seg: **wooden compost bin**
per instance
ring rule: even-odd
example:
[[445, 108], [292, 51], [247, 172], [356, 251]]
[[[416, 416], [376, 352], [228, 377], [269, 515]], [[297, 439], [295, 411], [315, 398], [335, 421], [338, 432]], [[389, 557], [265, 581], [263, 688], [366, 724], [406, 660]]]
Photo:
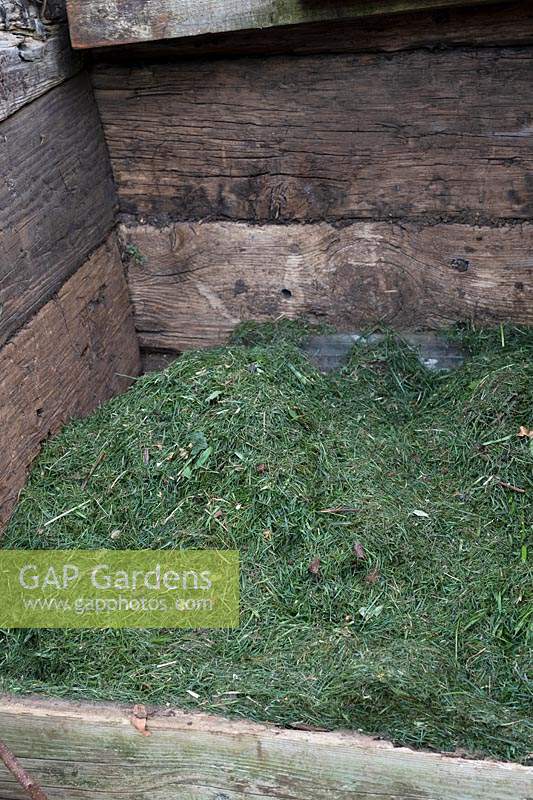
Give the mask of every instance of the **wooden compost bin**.
[[[71, 418], [84, 415], [128, 386], [143, 366], [190, 349], [221, 343], [240, 320], [303, 316], [348, 331], [379, 322], [404, 330], [436, 328], [459, 320], [533, 322], [533, 4], [423, 0], [321, 2], [317, 0], [199, 0], [69, 0], [69, 23], [61, 1], [0, 0], [0, 527], [7, 522], [40, 444]], [[524, 767], [412, 751], [353, 734], [288, 730], [168, 710], [148, 715], [148, 737], [131, 725], [131, 708], [5, 697], [0, 699], [0, 735], [51, 798], [234, 800], [241, 798], [419, 800], [527, 800], [533, 797], [533, 771]], [[22, 787], [0, 766], [0, 800], [24, 798]]]

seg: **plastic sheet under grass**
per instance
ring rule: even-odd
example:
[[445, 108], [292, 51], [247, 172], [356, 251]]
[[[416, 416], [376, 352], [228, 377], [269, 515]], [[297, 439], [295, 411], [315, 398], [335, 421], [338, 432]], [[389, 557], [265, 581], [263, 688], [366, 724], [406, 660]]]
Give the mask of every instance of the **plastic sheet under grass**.
[[[525, 761], [530, 746], [528, 682], [531, 574], [526, 543], [532, 528], [533, 440], [517, 435], [520, 427], [533, 428], [533, 334], [512, 329], [463, 335], [471, 353], [464, 366], [449, 376], [428, 374], [408, 351], [390, 341], [375, 349], [358, 348], [343, 373], [323, 377], [296, 348], [299, 327], [289, 324], [241, 332], [243, 344], [184, 355], [163, 373], [143, 376], [131, 390], [83, 421], [72, 424], [43, 448], [3, 542], [6, 548], [237, 548], [242, 556], [242, 611], [240, 628], [232, 631], [7, 631], [0, 634], [1, 690], [185, 706], [290, 725], [356, 728], [407, 744]], [[78, 505], [79, 509], [46, 526], [47, 522]]]

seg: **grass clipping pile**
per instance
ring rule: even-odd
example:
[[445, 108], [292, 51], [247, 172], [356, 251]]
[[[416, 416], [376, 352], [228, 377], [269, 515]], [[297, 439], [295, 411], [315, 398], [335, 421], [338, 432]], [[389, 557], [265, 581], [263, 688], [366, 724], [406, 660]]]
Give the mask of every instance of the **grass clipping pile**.
[[304, 331], [296, 324], [244, 330], [232, 346], [186, 354], [162, 373], [143, 376], [127, 394], [108, 403], [88, 419], [72, 424], [47, 444], [32, 473], [2, 545], [11, 548], [238, 548], [242, 561], [241, 627], [235, 630], [57, 631], [5, 631], [0, 634], [0, 689], [17, 692], [36, 691], [64, 696], [175, 704], [293, 726], [349, 727], [411, 745], [525, 762], [531, 737], [527, 677], [531, 579], [526, 539], [532, 528], [533, 404], [533, 334], [514, 329], [460, 334], [470, 356], [453, 374], [432, 374], [422, 367], [410, 351], [389, 339], [376, 348], [357, 347], [343, 371], [326, 377], [315, 370], [296, 346]]

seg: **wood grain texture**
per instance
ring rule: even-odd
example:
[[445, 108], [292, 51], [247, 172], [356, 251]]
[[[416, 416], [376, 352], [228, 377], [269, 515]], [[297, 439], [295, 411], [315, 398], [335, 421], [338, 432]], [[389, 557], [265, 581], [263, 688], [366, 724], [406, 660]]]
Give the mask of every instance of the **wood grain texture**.
[[116, 202], [112, 177], [97, 109], [87, 76], [82, 73], [21, 109], [0, 125], [0, 346], [40, 308], [101, 242], [114, 224]]
[[[342, 2], [315, 0], [200, 0], [106, 0], [105, 4], [98, 0], [66, 0], [73, 47], [83, 48], [194, 35], [216, 32], [269, 27], [321, 20], [342, 19], [417, 9], [439, 8], [472, 4], [472, 0], [346, 0]], [[477, 4], [494, 2], [494, 0], [477, 0]]]
[[47, 25], [66, 21], [66, 13], [65, 0], [47, 0], [47, 2], [33, 2], [33, 0], [0, 0], [0, 31], [10, 31], [16, 33], [23, 33], [30, 36], [37, 37], [42, 35]]
[[82, 58], [70, 48], [68, 28], [64, 25], [46, 26], [41, 36], [29, 36], [24, 32], [0, 32], [0, 121], [6, 118], [22, 107], [78, 72], [82, 66]]
[[533, 44], [533, 0], [521, 0], [490, 6], [479, 6], [433, 10], [394, 15], [378, 16], [322, 23], [312, 23], [163, 40], [158, 42], [139, 43], [113, 48], [95, 49], [93, 55], [105, 63], [125, 63], [130, 66], [140, 62], [175, 58], [184, 59], [218, 56], [226, 56], [292, 54], [297, 55], [325, 53], [393, 52], [406, 49], [454, 47], [466, 45], [490, 46], [527, 45]]
[[531, 96], [533, 81], [533, 48], [490, 48], [434, 53], [421, 51], [381, 54], [228, 59], [146, 64], [137, 70], [118, 66], [98, 66], [94, 80], [123, 212], [160, 223], [176, 219], [313, 220], [343, 218], [469, 220], [533, 217], [533, 126], [531, 118]]
[[135, 376], [140, 369], [139, 355], [126, 283], [115, 232], [108, 239], [60, 290], [0, 352], [0, 529], [7, 521], [26, 478], [27, 469], [38, 453], [41, 443], [71, 418], [85, 415], [105, 400], [127, 388], [129, 381], [123, 375]]
[[[533, 792], [533, 768], [487, 761], [473, 761], [393, 747], [389, 743], [346, 732], [303, 732], [169, 709], [151, 713], [148, 720], [149, 737], [141, 736], [128, 721], [132, 711], [119, 706], [1, 697], [0, 702], [0, 724], [3, 738], [24, 765], [41, 784], [51, 800], [110, 800], [121, 796], [135, 800], [239, 800], [252, 797], [264, 800], [434, 800], [527, 800]], [[24, 796], [6, 771], [0, 766], [0, 800], [23, 800]]]
[[493, 228], [452, 224], [421, 227], [383, 223], [357, 223], [339, 229], [327, 224], [279, 226], [253, 226], [235, 223], [179, 223], [161, 230], [151, 226], [121, 227], [121, 235], [128, 252], [135, 253], [129, 263], [129, 283], [141, 345], [148, 349], [181, 350], [220, 344], [241, 320], [267, 320], [283, 315], [330, 323], [340, 330], [353, 331], [381, 321], [400, 329], [443, 326], [458, 320], [533, 322], [533, 224]]

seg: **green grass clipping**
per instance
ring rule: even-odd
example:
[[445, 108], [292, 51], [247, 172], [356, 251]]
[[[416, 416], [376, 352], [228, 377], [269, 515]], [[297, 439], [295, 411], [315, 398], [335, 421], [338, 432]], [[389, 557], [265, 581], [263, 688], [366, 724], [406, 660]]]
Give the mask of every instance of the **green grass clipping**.
[[183, 355], [164, 372], [142, 376], [131, 390], [48, 442], [34, 467], [2, 544], [6, 548], [50, 549], [239, 550], [241, 567], [241, 625], [235, 630], [6, 630], [0, 633], [0, 690], [179, 706], [282, 724], [355, 729], [408, 745], [525, 762], [530, 750], [531, 562], [529, 544], [533, 520], [533, 333], [511, 327], [494, 331], [454, 331], [469, 353], [464, 365], [449, 375], [427, 372], [408, 349], [390, 337], [377, 347], [356, 347], [344, 370], [325, 376], [316, 371], [297, 346], [306, 328], [286, 321], [275, 326], [241, 328], [231, 346]]

